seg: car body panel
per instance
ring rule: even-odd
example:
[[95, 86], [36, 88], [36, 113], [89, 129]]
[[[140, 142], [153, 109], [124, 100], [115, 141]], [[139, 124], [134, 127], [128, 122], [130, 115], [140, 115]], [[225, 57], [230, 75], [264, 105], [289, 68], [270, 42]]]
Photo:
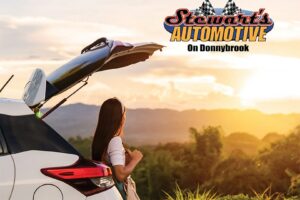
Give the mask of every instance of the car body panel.
[[15, 168], [13, 160], [11, 156], [12, 155], [5, 155], [1, 156], [0, 154], [0, 199], [3, 200], [9, 199], [11, 195], [13, 188], [14, 184], [15, 172]]
[[[37, 200], [41, 200], [45, 199], [53, 200], [60, 199], [60, 191], [63, 195], [63, 200], [82, 200], [86, 199], [91, 200], [122, 200], [122, 198], [115, 186], [107, 190], [97, 194], [92, 195], [87, 197], [69, 185], [59, 180], [54, 179], [44, 175], [45, 174], [40, 173], [40, 169], [51, 167], [58, 167], [69, 166], [76, 162], [79, 157], [75, 155], [53, 152], [35, 151], [28, 151], [23, 153], [13, 154], [12, 156], [15, 162], [16, 168], [16, 173], [15, 184], [11, 199], [12, 200], [32, 200], [35, 194], [37, 194], [36, 198], [39, 197], [43, 198]], [[45, 198], [45, 194], [48, 190], [48, 198]]]
[[[35, 192], [38, 188], [44, 185], [53, 185], [60, 189], [63, 194], [65, 200], [82, 200], [86, 198], [83, 194], [76, 190], [74, 188], [63, 182], [49, 177], [41, 173], [41, 169], [51, 167], [67, 166], [71, 165], [76, 162], [80, 158], [76, 155], [55, 152], [37, 151], [33, 150], [15, 154], [12, 154], [12, 157], [15, 163], [16, 168], [16, 172], [14, 188], [11, 198], [11, 200], [32, 200]], [[49, 193], [49, 199], [53, 199], [51, 195], [53, 194]], [[57, 196], [57, 193], [52, 195]]]
[[[105, 61], [104, 65], [97, 72], [101, 71], [115, 69], [129, 66], [133, 64], [147, 60], [155, 51], [160, 50], [164, 47], [163, 46], [155, 43], [139, 43], [132, 45], [131, 49], [122, 50], [124, 51], [116, 51], [115, 53], [111, 54], [109, 58]], [[114, 47], [118, 49], [118, 46]]]
[[116, 187], [113, 187], [101, 193], [96, 194], [88, 197], [87, 198], [86, 200], [123, 200], [123, 199]]
[[58, 90], [55, 92], [46, 94], [46, 100], [57, 94], [62, 92], [66, 90], [79, 82], [83, 79], [92, 74], [103, 65], [106, 59], [110, 53], [110, 49], [108, 46], [104, 46], [104, 47], [89, 51], [76, 57], [67, 63], [57, 69], [49, 75], [47, 77], [47, 81]]
[[19, 100], [3, 98], [0, 98], [0, 114], [2, 114], [12, 116], [18, 116], [34, 114], [32, 110], [25, 104], [23, 100]]
[[48, 194], [51, 194], [51, 200], [63, 200], [63, 195], [61, 191], [57, 186], [50, 184], [46, 184], [41, 186], [34, 192], [34, 195], [33, 200], [48, 200], [50, 195]]

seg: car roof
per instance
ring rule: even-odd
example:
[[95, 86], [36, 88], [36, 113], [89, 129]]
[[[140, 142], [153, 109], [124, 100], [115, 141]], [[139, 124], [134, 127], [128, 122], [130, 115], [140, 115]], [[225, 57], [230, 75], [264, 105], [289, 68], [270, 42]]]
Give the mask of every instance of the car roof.
[[34, 114], [32, 110], [27, 106], [23, 100], [15, 99], [4, 98], [0, 98], [0, 114], [8, 115], [13, 116], [31, 115]]

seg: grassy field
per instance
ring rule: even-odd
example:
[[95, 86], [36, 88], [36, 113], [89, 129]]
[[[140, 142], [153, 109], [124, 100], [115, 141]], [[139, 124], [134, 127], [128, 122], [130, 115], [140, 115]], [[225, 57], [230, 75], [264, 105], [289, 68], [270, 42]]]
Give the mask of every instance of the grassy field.
[[189, 191], [191, 190], [184, 190], [180, 189], [177, 185], [176, 189], [173, 194], [170, 194], [166, 193], [166, 198], [163, 200], [299, 200], [300, 198], [296, 196], [292, 197], [286, 197], [282, 194], [274, 193], [276, 194], [271, 194], [270, 189], [266, 189], [263, 193], [259, 194], [254, 191], [252, 196], [242, 194], [236, 195], [232, 195], [220, 196], [210, 191], [204, 192], [201, 193], [199, 189], [194, 192]]

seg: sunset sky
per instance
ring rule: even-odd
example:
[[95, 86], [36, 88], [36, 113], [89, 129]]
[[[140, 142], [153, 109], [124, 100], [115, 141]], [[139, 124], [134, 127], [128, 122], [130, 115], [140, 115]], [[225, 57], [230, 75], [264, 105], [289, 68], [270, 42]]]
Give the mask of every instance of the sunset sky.
[[[73, 103], [77, 102], [100, 105], [106, 98], [116, 96], [120, 98], [128, 108], [169, 108], [178, 110], [189, 109], [215, 109], [219, 108], [258, 109], [264, 112], [273, 113], [283, 113], [300, 112], [300, 16], [299, 12], [300, 0], [281, 1], [277, 0], [254, 0], [250, 1], [236, 0], [236, 4], [243, 9], [254, 10], [265, 8], [275, 23], [274, 28], [267, 36], [267, 43], [250, 43], [250, 53], [189, 53], [186, 49], [187, 43], [169, 43], [170, 34], [164, 30], [163, 23], [165, 17], [174, 13], [176, 9], [183, 8], [196, 9], [203, 1], [157, 0], [148, 1], [142, 0], [130, 0], [126, 1], [116, 0], [75, 0], [71, 1], [61, 0], [42, 1], [38, 0], [11, 0], [0, 2], [0, 85], [4, 84], [11, 74], [15, 74], [15, 78], [1, 95], [1, 97], [18, 98], [22, 96], [24, 86], [30, 75], [35, 68], [41, 68], [48, 74], [80, 53], [81, 49], [98, 38], [102, 37], [134, 43], [139, 42], [156, 42], [166, 46], [162, 52], [156, 52], [149, 60], [126, 68], [98, 73], [93, 75], [88, 85], [81, 92], [70, 99], [67, 103]], [[215, 8], [224, 7], [226, 0], [210, 0]], [[46, 106], [51, 106], [67, 94], [63, 94], [50, 101]]]

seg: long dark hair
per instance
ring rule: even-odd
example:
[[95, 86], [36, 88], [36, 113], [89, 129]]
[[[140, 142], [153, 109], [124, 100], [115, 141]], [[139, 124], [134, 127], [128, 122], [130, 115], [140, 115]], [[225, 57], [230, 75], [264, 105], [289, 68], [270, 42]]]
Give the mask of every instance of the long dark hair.
[[100, 110], [99, 115], [97, 127], [94, 136], [92, 146], [92, 159], [98, 161], [102, 161], [105, 152], [111, 139], [116, 135], [122, 125], [123, 122], [124, 112], [125, 111], [121, 102], [116, 98], [110, 98], [103, 103]]

